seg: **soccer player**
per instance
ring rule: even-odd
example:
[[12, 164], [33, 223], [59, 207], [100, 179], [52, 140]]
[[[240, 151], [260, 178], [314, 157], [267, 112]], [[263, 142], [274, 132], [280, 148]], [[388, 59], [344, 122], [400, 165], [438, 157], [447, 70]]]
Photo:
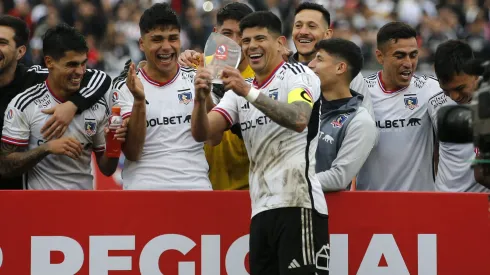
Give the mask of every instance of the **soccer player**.
[[[466, 74], [463, 69], [468, 62], [474, 59], [474, 55], [472, 49], [466, 42], [458, 40], [449, 40], [439, 45], [435, 53], [435, 59], [434, 68], [442, 91], [430, 98], [428, 108], [432, 110], [433, 120], [437, 119], [436, 112], [443, 106], [469, 103], [477, 87], [478, 81], [478, 76]], [[469, 160], [476, 158], [475, 149], [473, 144], [458, 144], [443, 142], [439, 142], [439, 157], [438, 170], [435, 182], [436, 191], [463, 192], [490, 192], [490, 190], [481, 185], [476, 182], [474, 173]]]
[[367, 84], [371, 94], [377, 126], [380, 132], [379, 141], [366, 161], [359, 174], [357, 181], [357, 190], [420, 191], [434, 191], [434, 139], [433, 122], [428, 107], [430, 98], [441, 91], [437, 80], [431, 77], [414, 75], [417, 65], [419, 52], [416, 37], [418, 33], [410, 26], [401, 22], [392, 22], [382, 26], [377, 35], [377, 47], [376, 54], [377, 60], [382, 66], [382, 70], [365, 78]]
[[[333, 31], [330, 27], [330, 13], [320, 4], [309, 2], [302, 2], [297, 8], [295, 12], [294, 24], [292, 32], [292, 36], [297, 52], [290, 56], [289, 62], [294, 63], [299, 62], [306, 65], [315, 58], [316, 52], [315, 46], [318, 41], [325, 39], [329, 39], [333, 36]], [[374, 115], [371, 97], [366, 84], [364, 81], [362, 73], [358, 73], [352, 80], [350, 84], [350, 88], [364, 96], [362, 106], [367, 109], [373, 118], [374, 120]]]
[[[249, 184], [248, 182], [249, 162], [247, 153], [244, 142], [239, 136], [233, 133], [240, 133], [240, 126], [235, 124], [232, 129], [225, 131], [220, 144], [213, 146], [206, 144], [204, 148], [209, 166], [209, 177], [214, 190], [243, 190], [248, 189]], [[254, 11], [248, 5], [237, 2], [233, 2], [226, 5], [217, 12], [217, 22], [214, 31], [232, 39], [240, 45], [241, 43], [241, 35], [239, 27], [240, 20]], [[200, 54], [191, 50], [186, 50], [179, 56], [179, 64], [186, 66], [192, 66], [198, 62], [197, 58]], [[248, 63], [247, 59], [242, 54], [242, 59], [239, 64], [238, 68], [244, 78], [253, 78], [254, 73]], [[223, 94], [213, 93], [214, 103], [218, 103]], [[207, 59], [214, 58], [210, 55]]]
[[[19, 62], [26, 52], [26, 47], [29, 37], [29, 30], [25, 22], [18, 18], [7, 15], [0, 15], [0, 125], [0, 129], [3, 128], [4, 114], [9, 103], [15, 96], [29, 87], [45, 81], [48, 75], [48, 70], [35, 66], [28, 68]], [[61, 136], [65, 131], [77, 112], [79, 113], [91, 107], [96, 101], [100, 99], [109, 88], [111, 84], [111, 79], [104, 72], [95, 70], [89, 70], [85, 73], [82, 83], [84, 88], [73, 94], [68, 97], [66, 102], [49, 109], [43, 109], [44, 113], [52, 115], [45, 123], [41, 130], [44, 138], [49, 140]], [[7, 177], [0, 168], [0, 189], [23, 189], [22, 176]], [[0, 164], [3, 158], [0, 155]]]
[[[31, 87], [20, 93], [10, 102], [6, 110], [1, 141], [1, 149], [5, 159], [2, 168], [6, 175], [27, 173], [26, 189], [49, 189], [86, 190], [93, 189], [93, 177], [91, 171], [91, 155], [94, 150], [98, 166], [104, 175], [109, 176], [113, 174], [118, 165], [118, 158], [109, 158], [104, 155], [105, 143], [105, 127], [110, 113], [105, 97], [100, 99], [96, 104], [75, 117], [69, 125], [63, 137], [56, 139], [48, 140], [42, 137], [41, 129], [49, 116], [41, 111], [53, 107], [66, 101], [68, 97], [87, 87], [81, 87], [86, 65], [88, 48], [84, 37], [73, 28], [66, 25], [60, 25], [48, 30], [43, 37], [43, 48], [44, 60], [49, 71], [46, 81]], [[107, 98], [110, 90], [106, 89]]]
[[[129, 91], [125, 80], [114, 80], [113, 85], [113, 91], [112, 98], [115, 104], [121, 105], [122, 115], [125, 119], [129, 119], [126, 141], [123, 145], [123, 151], [126, 158], [122, 175], [124, 189], [169, 190], [212, 190], [208, 175], [208, 166], [203, 149], [204, 143], [195, 141], [191, 134], [191, 115], [194, 104], [194, 83], [195, 69], [181, 67], [177, 62], [181, 47], [180, 36], [180, 24], [174, 11], [165, 3], [158, 3], [146, 10], [141, 17], [139, 22], [141, 37], [139, 41], [140, 49], [144, 52], [147, 62], [139, 70], [134, 85], [145, 92], [137, 93], [136, 97]], [[133, 64], [130, 69], [130, 75], [136, 74]]]
[[351, 181], [358, 173], [375, 144], [378, 132], [373, 119], [367, 110], [362, 106], [363, 96], [348, 88], [354, 76], [358, 75], [363, 65], [363, 56], [360, 48], [354, 42], [333, 38], [319, 41], [316, 46], [316, 57], [309, 63], [309, 67], [321, 80], [321, 120], [320, 133], [316, 155], [316, 168], [317, 176], [322, 186], [323, 191], [331, 191], [344, 190], [349, 187]]
[[192, 135], [198, 141], [206, 141], [220, 135], [233, 124], [240, 123], [243, 137], [250, 160], [250, 191], [252, 203], [252, 216], [250, 232], [250, 270], [252, 275], [271, 274], [328, 274], [328, 262], [316, 261], [318, 254], [328, 258], [329, 249], [327, 205], [315, 172], [315, 154], [318, 142], [319, 115], [318, 110], [312, 113], [313, 102], [317, 101], [320, 95], [320, 85], [318, 77], [307, 67], [301, 64], [290, 64], [284, 62], [281, 54], [286, 40], [281, 34], [281, 20], [271, 12], [255, 12], [240, 20], [240, 30], [242, 34], [242, 50], [255, 73], [255, 78], [248, 81], [243, 80], [239, 70], [229, 67], [223, 71], [223, 82], [227, 91], [221, 101], [211, 112], [207, 112], [206, 99], [211, 91], [211, 75], [208, 69], [201, 67], [196, 75], [196, 98], [192, 118]]

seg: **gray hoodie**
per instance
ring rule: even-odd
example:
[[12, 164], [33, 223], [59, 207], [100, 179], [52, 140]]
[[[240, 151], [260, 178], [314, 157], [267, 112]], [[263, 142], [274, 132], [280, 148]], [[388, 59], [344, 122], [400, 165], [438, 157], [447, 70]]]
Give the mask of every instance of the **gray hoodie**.
[[332, 101], [328, 101], [321, 97], [322, 103], [320, 131], [316, 156], [316, 170], [317, 176], [322, 186], [323, 191], [329, 191], [344, 190], [348, 187], [352, 180], [358, 173], [377, 141], [378, 137], [378, 132], [373, 119], [367, 109], [362, 106], [364, 96], [351, 90], [353, 97], [336, 100]]

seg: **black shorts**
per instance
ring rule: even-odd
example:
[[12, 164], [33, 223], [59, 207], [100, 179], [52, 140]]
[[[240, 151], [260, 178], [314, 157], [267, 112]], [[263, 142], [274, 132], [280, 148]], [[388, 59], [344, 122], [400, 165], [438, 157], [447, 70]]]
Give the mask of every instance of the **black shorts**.
[[314, 210], [304, 208], [292, 207], [290, 208], [279, 208], [262, 212], [254, 216], [251, 221], [250, 234], [250, 250], [249, 255], [250, 275], [283, 275], [287, 274], [310, 275], [329, 275], [329, 262], [330, 252], [328, 224], [328, 216], [321, 214]]

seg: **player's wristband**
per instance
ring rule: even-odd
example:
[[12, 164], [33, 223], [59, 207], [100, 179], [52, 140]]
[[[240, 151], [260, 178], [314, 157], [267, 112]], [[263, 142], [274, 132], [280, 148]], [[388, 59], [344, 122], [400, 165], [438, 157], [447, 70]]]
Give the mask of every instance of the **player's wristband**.
[[260, 94], [260, 92], [259, 90], [254, 88], [255, 87], [251, 87], [251, 88], [248, 94], [245, 98], [245, 99], [251, 103], [255, 102], [255, 101]]

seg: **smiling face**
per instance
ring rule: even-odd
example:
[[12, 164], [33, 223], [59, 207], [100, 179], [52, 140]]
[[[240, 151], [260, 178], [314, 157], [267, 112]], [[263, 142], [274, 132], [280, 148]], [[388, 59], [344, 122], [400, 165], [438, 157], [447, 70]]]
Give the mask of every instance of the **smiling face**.
[[440, 86], [443, 90], [446, 95], [459, 104], [463, 104], [468, 103], [471, 101], [473, 93], [476, 90], [478, 81], [478, 77], [470, 75], [463, 73], [459, 73], [461, 74], [454, 75], [450, 81], [444, 82], [440, 82]]
[[397, 89], [408, 86], [416, 69], [418, 61], [418, 47], [416, 38], [413, 38], [393, 40], [387, 42], [376, 51], [376, 56], [378, 61], [383, 67], [383, 80], [390, 88]]
[[327, 39], [331, 37], [332, 32], [328, 28], [327, 23], [323, 17], [323, 15], [320, 11], [314, 10], [304, 9], [295, 15], [294, 21], [294, 25], [292, 33], [293, 40], [296, 48], [299, 54], [305, 56], [311, 55], [315, 53], [315, 46], [317, 42], [323, 39]]
[[26, 49], [24, 46], [17, 47], [16, 43], [14, 39], [15, 35], [15, 31], [11, 28], [6, 26], [0, 26], [0, 73], [1, 73], [17, 65], [17, 61], [21, 59], [25, 53]]
[[316, 53], [315, 58], [307, 65], [319, 78], [321, 83], [321, 87], [322, 91], [326, 90], [330, 87], [334, 87], [338, 82], [344, 79], [342, 76], [347, 72], [347, 63], [329, 54], [325, 50], [321, 49]]
[[163, 73], [173, 72], [177, 66], [177, 58], [180, 53], [181, 44], [180, 39], [180, 31], [175, 27], [162, 27], [151, 30], [143, 35], [139, 42], [140, 48], [145, 54], [147, 61], [152, 64], [154, 68]]
[[66, 51], [64, 56], [57, 60], [49, 56], [45, 56], [45, 62], [50, 74], [50, 79], [54, 80], [56, 86], [65, 91], [72, 93], [76, 92], [80, 89], [80, 85], [83, 77], [86, 71], [87, 53], [81, 53], [73, 51]]
[[283, 60], [280, 53], [284, 43], [284, 37], [277, 34], [271, 34], [267, 28], [261, 27], [245, 28], [242, 35], [242, 51], [251, 67], [256, 74], [262, 74], [270, 72]]

